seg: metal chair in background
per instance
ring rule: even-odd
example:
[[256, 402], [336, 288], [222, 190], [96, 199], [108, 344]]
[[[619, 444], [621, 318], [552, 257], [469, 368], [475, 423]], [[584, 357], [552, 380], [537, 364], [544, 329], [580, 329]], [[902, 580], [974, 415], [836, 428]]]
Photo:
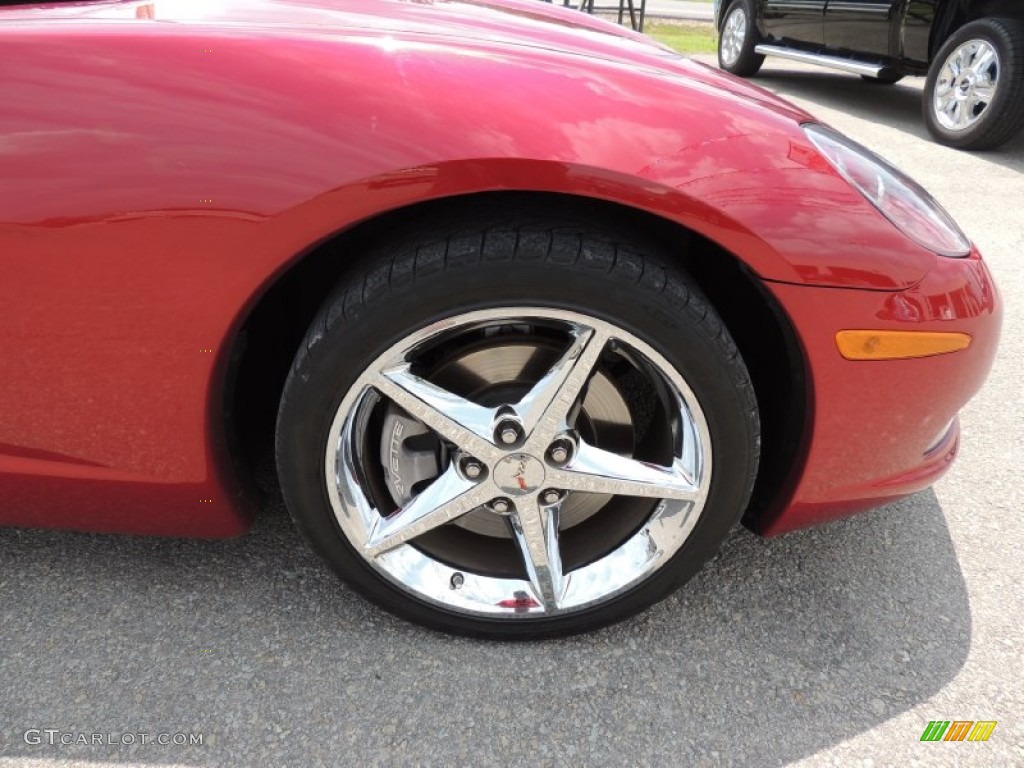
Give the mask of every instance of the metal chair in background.
[[[617, 5], [595, 5], [595, 0], [563, 0], [562, 4], [566, 7], [575, 7], [579, 10], [591, 14], [597, 12], [606, 13], [617, 12], [617, 22], [622, 25], [627, 11], [631, 28], [636, 31], [643, 33], [646, 4], [646, 0], [639, 0], [639, 6], [632, 0], [618, 0]], [[550, 3], [554, 0], [545, 0]]]

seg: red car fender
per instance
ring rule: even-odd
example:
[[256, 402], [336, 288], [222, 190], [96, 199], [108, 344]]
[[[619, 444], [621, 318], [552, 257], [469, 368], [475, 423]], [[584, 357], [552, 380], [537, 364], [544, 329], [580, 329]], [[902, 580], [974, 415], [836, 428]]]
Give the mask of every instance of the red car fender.
[[[936, 257], [909, 242], [820, 158], [798, 127], [808, 116], [764, 94], [651, 46], [628, 45], [610, 35], [536, 25], [529, 34], [560, 36], [557, 50], [515, 38], [489, 15], [496, 32], [468, 41], [422, 31], [291, 26], [167, 23], [157, 5], [153, 17], [104, 19], [124, 5], [37, 9], [19, 22], [0, 13], [0, 62], [4, 109], [0, 111], [0, 246], [6, 274], [0, 285], [0, 311], [9, 321], [0, 337], [0, 402], [17, 403], [0, 420], [0, 523], [211, 536], [239, 533], [247, 523], [225, 455], [220, 413], [227, 352], [248, 310], [268, 286], [315, 244], [370, 217], [421, 201], [501, 189], [544, 191], [609, 200], [671, 219], [718, 242], [767, 280], [900, 291], [917, 283]], [[252, 1], [230, 8], [287, 11], [292, 5]]]

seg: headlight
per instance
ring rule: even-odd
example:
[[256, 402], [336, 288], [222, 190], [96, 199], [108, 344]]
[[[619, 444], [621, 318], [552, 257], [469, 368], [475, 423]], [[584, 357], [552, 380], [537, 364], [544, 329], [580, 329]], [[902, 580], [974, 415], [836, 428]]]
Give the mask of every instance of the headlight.
[[970, 241], [945, 210], [921, 186], [871, 151], [833, 130], [818, 124], [805, 124], [803, 128], [809, 139], [837, 171], [901, 231], [924, 247], [943, 256], [964, 257], [971, 251]]

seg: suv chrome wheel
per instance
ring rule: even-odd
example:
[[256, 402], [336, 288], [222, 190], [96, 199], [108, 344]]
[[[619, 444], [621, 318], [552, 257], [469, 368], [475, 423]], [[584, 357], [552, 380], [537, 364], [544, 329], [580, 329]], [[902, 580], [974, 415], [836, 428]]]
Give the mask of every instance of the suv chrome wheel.
[[951, 131], [962, 131], [972, 128], [980, 119], [995, 97], [999, 85], [1000, 61], [996, 48], [985, 40], [975, 39], [961, 44], [946, 59], [939, 73], [932, 101], [936, 120], [944, 128]]
[[684, 378], [655, 349], [619, 326], [575, 311], [513, 307], [461, 314], [414, 332], [384, 352], [352, 385], [336, 410], [325, 455], [327, 490], [337, 522], [350, 544], [369, 566], [415, 598], [459, 613], [511, 620], [574, 612], [606, 601], [643, 581], [670, 559], [687, 539], [705, 504], [712, 471], [711, 447], [706, 418]]
[[722, 29], [720, 47], [722, 62], [726, 67], [734, 67], [741, 54], [746, 37], [748, 25], [748, 21], [745, 8], [737, 5], [727, 17]]

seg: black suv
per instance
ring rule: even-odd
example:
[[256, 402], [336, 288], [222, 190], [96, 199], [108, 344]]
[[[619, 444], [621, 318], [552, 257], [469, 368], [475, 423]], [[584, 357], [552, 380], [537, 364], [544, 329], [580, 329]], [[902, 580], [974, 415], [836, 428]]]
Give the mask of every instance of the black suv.
[[767, 54], [853, 72], [872, 84], [893, 84], [908, 75], [927, 75], [922, 110], [929, 131], [937, 141], [953, 147], [978, 150], [993, 148], [1013, 138], [1024, 125], [1024, 3], [1020, 0], [715, 0], [715, 18], [719, 34], [718, 57], [721, 68], [740, 76], [756, 75]]

